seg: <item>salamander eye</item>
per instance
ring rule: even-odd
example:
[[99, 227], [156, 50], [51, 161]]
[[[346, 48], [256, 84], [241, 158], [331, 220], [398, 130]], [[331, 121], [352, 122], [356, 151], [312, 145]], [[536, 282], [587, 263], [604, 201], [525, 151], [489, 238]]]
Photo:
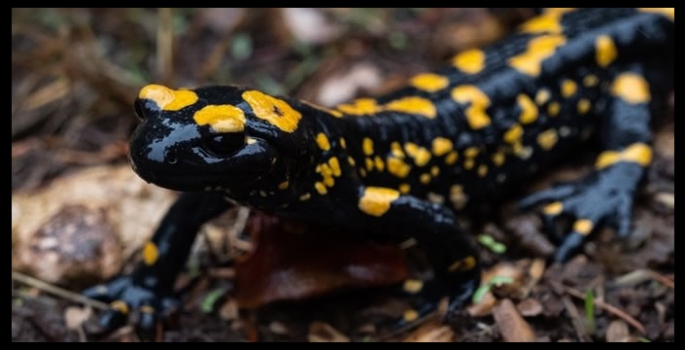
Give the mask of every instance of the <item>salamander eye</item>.
[[234, 133], [226, 133], [211, 135], [205, 138], [205, 144], [208, 151], [218, 156], [223, 156], [231, 154], [242, 148], [246, 143], [246, 138], [245, 133], [239, 132]]

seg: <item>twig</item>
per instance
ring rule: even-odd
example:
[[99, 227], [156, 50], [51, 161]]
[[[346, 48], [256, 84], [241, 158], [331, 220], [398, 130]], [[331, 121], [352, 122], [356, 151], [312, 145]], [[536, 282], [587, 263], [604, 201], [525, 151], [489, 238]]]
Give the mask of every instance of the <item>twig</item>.
[[670, 288], [674, 288], [674, 280], [658, 273], [658, 272], [651, 270], [647, 270], [651, 278], [660, 283]]
[[105, 303], [85, 297], [81, 295], [55, 286], [40, 280], [12, 270], [12, 279], [46, 292], [50, 293], [71, 301], [81, 303], [91, 307], [103, 310], [109, 309], [109, 306]]
[[585, 325], [583, 320], [580, 315], [576, 307], [570, 299], [566, 296], [562, 296], [561, 300], [570, 316], [572, 324], [577, 334], [579, 340], [583, 342], [589, 341], [586, 331]]
[[[623, 311], [613, 306], [602, 301], [595, 297], [594, 302], [595, 306], [604, 310], [622, 319], [632, 326], [643, 335], [646, 335], [646, 331], [643, 325], [638, 321]], [[549, 282], [556, 285], [560, 288], [566, 293], [581, 300], [585, 300], [585, 294], [573, 288], [569, 287], [563, 285], [558, 282], [549, 280]]]

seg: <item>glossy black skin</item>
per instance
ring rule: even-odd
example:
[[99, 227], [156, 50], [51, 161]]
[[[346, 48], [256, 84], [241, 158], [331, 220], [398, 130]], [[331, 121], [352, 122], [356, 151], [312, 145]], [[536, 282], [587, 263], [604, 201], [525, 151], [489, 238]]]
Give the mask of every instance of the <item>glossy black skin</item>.
[[[158, 228], [152, 240], [160, 249], [160, 260], [110, 284], [110, 290], [92, 289], [86, 294], [108, 300], [122, 299], [134, 309], [147, 304], [164, 311], [163, 298], [172, 296], [171, 287], [200, 225], [236, 203], [278, 215], [346, 228], [369, 237], [393, 238], [399, 241], [414, 236], [434, 267], [435, 278], [424, 281], [424, 288], [411, 300], [420, 317], [434, 309], [438, 297], [449, 294], [451, 311], [460, 308], [479, 284], [479, 268], [453, 272], [447, 268], [456, 260], [477, 256], [476, 251], [455, 223], [455, 213], [461, 209], [427, 200], [435, 193], [449, 199], [451, 186], [460, 184], [471, 203], [488, 202], [530, 181], [531, 176], [575, 154], [593, 132], [604, 150], [622, 150], [635, 143], [649, 143], [652, 110], [662, 108], [668, 92], [672, 89], [673, 55], [673, 22], [664, 16], [627, 9], [590, 9], [567, 13], [560, 20], [567, 41], [543, 62], [539, 76], [524, 75], [507, 64], [508, 59], [523, 52], [535, 34], [518, 33], [485, 49], [486, 67], [478, 74], [466, 74], [451, 66], [435, 72], [449, 78], [449, 86], [432, 94], [410, 86], [377, 98], [379, 105], [410, 95], [427, 98], [436, 106], [437, 118], [394, 112], [382, 112], [369, 116], [346, 116], [338, 118], [323, 110], [293, 99], [282, 99], [303, 115], [296, 130], [290, 134], [257, 117], [241, 96], [247, 88], [228, 86], [205, 87], [194, 90], [200, 98], [197, 103], [175, 112], [162, 111], [149, 100], [136, 100], [136, 108], [143, 121], [131, 138], [131, 160], [135, 171], [145, 180], [170, 189], [185, 191]], [[581, 181], [560, 185], [526, 198], [520, 203], [525, 207], [557, 201], [563, 203], [563, 212], [544, 216], [549, 223], [562, 214], [597, 224], [614, 226], [622, 238], [629, 234], [633, 195], [646, 168], [636, 162], [621, 162], [595, 171]], [[393, 142], [411, 142], [430, 150], [432, 140], [439, 136], [452, 140], [460, 158], [456, 164], [447, 166], [442, 157], [433, 156], [427, 165], [401, 179], [384, 171], [360, 171], [366, 160], [361, 141], [368, 136], [374, 143], [374, 154], [386, 159]], [[497, 167], [490, 158], [503, 144], [503, 134], [518, 121], [521, 110], [515, 98], [522, 93], [533, 97], [543, 87], [562, 108], [557, 117], [546, 114], [549, 102], [540, 106], [536, 122], [524, 126], [523, 144], [533, 148], [530, 158], [507, 156], [507, 162]], [[232, 140], [212, 143], [213, 133], [208, 126], [197, 126], [192, 115], [207, 104], [230, 104], [244, 111], [247, 120], [244, 133], [222, 135]], [[473, 84], [488, 96], [491, 102], [487, 112], [493, 123], [479, 131], [469, 127], [465, 115], [467, 106], [456, 103], [449, 94], [453, 87]], [[411, 185], [411, 191], [394, 200], [389, 210], [379, 218], [359, 210], [359, 202], [368, 186], [397, 189], [403, 183]], [[617, 75], [628, 72], [643, 77], [650, 84], [650, 103], [630, 104], [607, 91]], [[339, 159], [341, 174], [323, 196], [318, 194], [312, 184], [322, 180], [315, 167], [333, 156]], [[600, 67], [595, 60], [595, 40], [599, 34], [612, 37], [619, 55], [608, 67]], [[564, 260], [581, 245], [587, 234], [572, 231], [563, 239], [555, 259]], [[536, 140], [544, 130], [567, 131], [549, 151], [542, 148]], [[576, 81], [578, 90], [571, 98], [560, 98], [560, 83], [565, 80]], [[463, 163], [466, 148], [477, 147], [476, 167], [468, 170]], [[126, 318], [114, 309], [102, 321], [109, 328], [119, 325]], [[419, 177], [434, 165], [439, 167], [439, 174], [425, 185]], [[327, 134], [331, 149], [323, 152], [315, 141], [317, 133]], [[576, 107], [581, 97], [591, 102], [592, 108], [587, 114], [579, 114]], [[599, 79], [597, 86], [585, 87], [580, 81], [591, 73]], [[487, 175], [481, 177], [475, 169], [482, 164], [489, 166]], [[155, 314], [139, 325], [151, 329]], [[277, 187], [286, 179], [290, 185], [284, 190]], [[311, 193], [310, 200], [299, 200], [303, 193]], [[244, 142], [246, 136], [255, 139], [253, 143]], [[345, 160], [353, 157], [356, 167]]]

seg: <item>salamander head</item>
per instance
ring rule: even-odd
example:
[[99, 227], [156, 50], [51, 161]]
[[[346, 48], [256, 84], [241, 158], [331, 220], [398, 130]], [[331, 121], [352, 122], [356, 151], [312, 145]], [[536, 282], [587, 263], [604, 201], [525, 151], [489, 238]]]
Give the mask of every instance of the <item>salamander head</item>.
[[130, 158], [134, 169], [144, 180], [169, 189], [181, 191], [197, 191], [216, 188], [231, 189], [257, 186], [266, 175], [273, 176], [273, 171], [279, 171], [279, 153], [284, 133], [291, 133], [296, 130], [302, 116], [285, 101], [253, 90], [232, 86], [213, 86], [190, 90], [175, 90], [159, 85], [149, 85], [142, 88], [134, 104], [135, 111], [141, 122], [130, 139]]

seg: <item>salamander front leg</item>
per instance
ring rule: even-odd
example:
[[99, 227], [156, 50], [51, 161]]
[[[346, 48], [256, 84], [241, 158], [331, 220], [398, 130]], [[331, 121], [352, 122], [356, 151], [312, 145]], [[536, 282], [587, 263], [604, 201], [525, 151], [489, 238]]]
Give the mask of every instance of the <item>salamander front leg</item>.
[[454, 311], [462, 307], [470, 298], [480, 282], [480, 273], [476, 251], [465, 234], [459, 231], [452, 211], [444, 206], [419, 199], [413, 196], [402, 195], [394, 189], [377, 187], [362, 187], [360, 191], [358, 209], [362, 214], [362, 222], [373, 230], [402, 237], [412, 237], [416, 239], [419, 247], [424, 251], [433, 271], [433, 278], [424, 281], [415, 279], [405, 281], [399, 289], [410, 297], [412, 309], [406, 310], [401, 320], [396, 321], [396, 327], [401, 328], [434, 311], [440, 299], [447, 295], [449, 299], [449, 309], [448, 316]]
[[522, 200], [519, 205], [526, 207], [544, 203], [541, 214], [550, 231], [554, 230], [553, 222], [560, 216], [569, 216], [575, 219], [571, 233], [564, 238], [555, 255], [556, 261], [565, 261], [599, 225], [609, 225], [615, 228], [619, 237], [624, 238], [630, 234], [633, 199], [639, 183], [652, 159], [652, 150], [649, 144], [651, 134], [649, 126], [651, 113], [649, 108], [650, 90], [647, 81], [643, 78], [641, 67], [637, 65], [629, 68], [616, 76], [611, 87], [613, 97], [605, 112], [601, 131], [605, 149], [596, 159], [594, 171], [578, 183], [566, 183], [532, 195]]
[[139, 314], [137, 328], [144, 334], [152, 334], [160, 314], [165, 316], [177, 308], [177, 302], [173, 292], [173, 288], [177, 275], [184, 266], [197, 233], [201, 225], [228, 209], [229, 203], [218, 193], [186, 193], [181, 195], [169, 210], [158, 227], [153, 236], [143, 249], [143, 261], [132, 274], [119, 277], [107, 283], [90, 288], [82, 292], [85, 296], [110, 303], [110, 308], [99, 319], [104, 332], [109, 332], [121, 326], [126, 322], [131, 311], [137, 310]]

